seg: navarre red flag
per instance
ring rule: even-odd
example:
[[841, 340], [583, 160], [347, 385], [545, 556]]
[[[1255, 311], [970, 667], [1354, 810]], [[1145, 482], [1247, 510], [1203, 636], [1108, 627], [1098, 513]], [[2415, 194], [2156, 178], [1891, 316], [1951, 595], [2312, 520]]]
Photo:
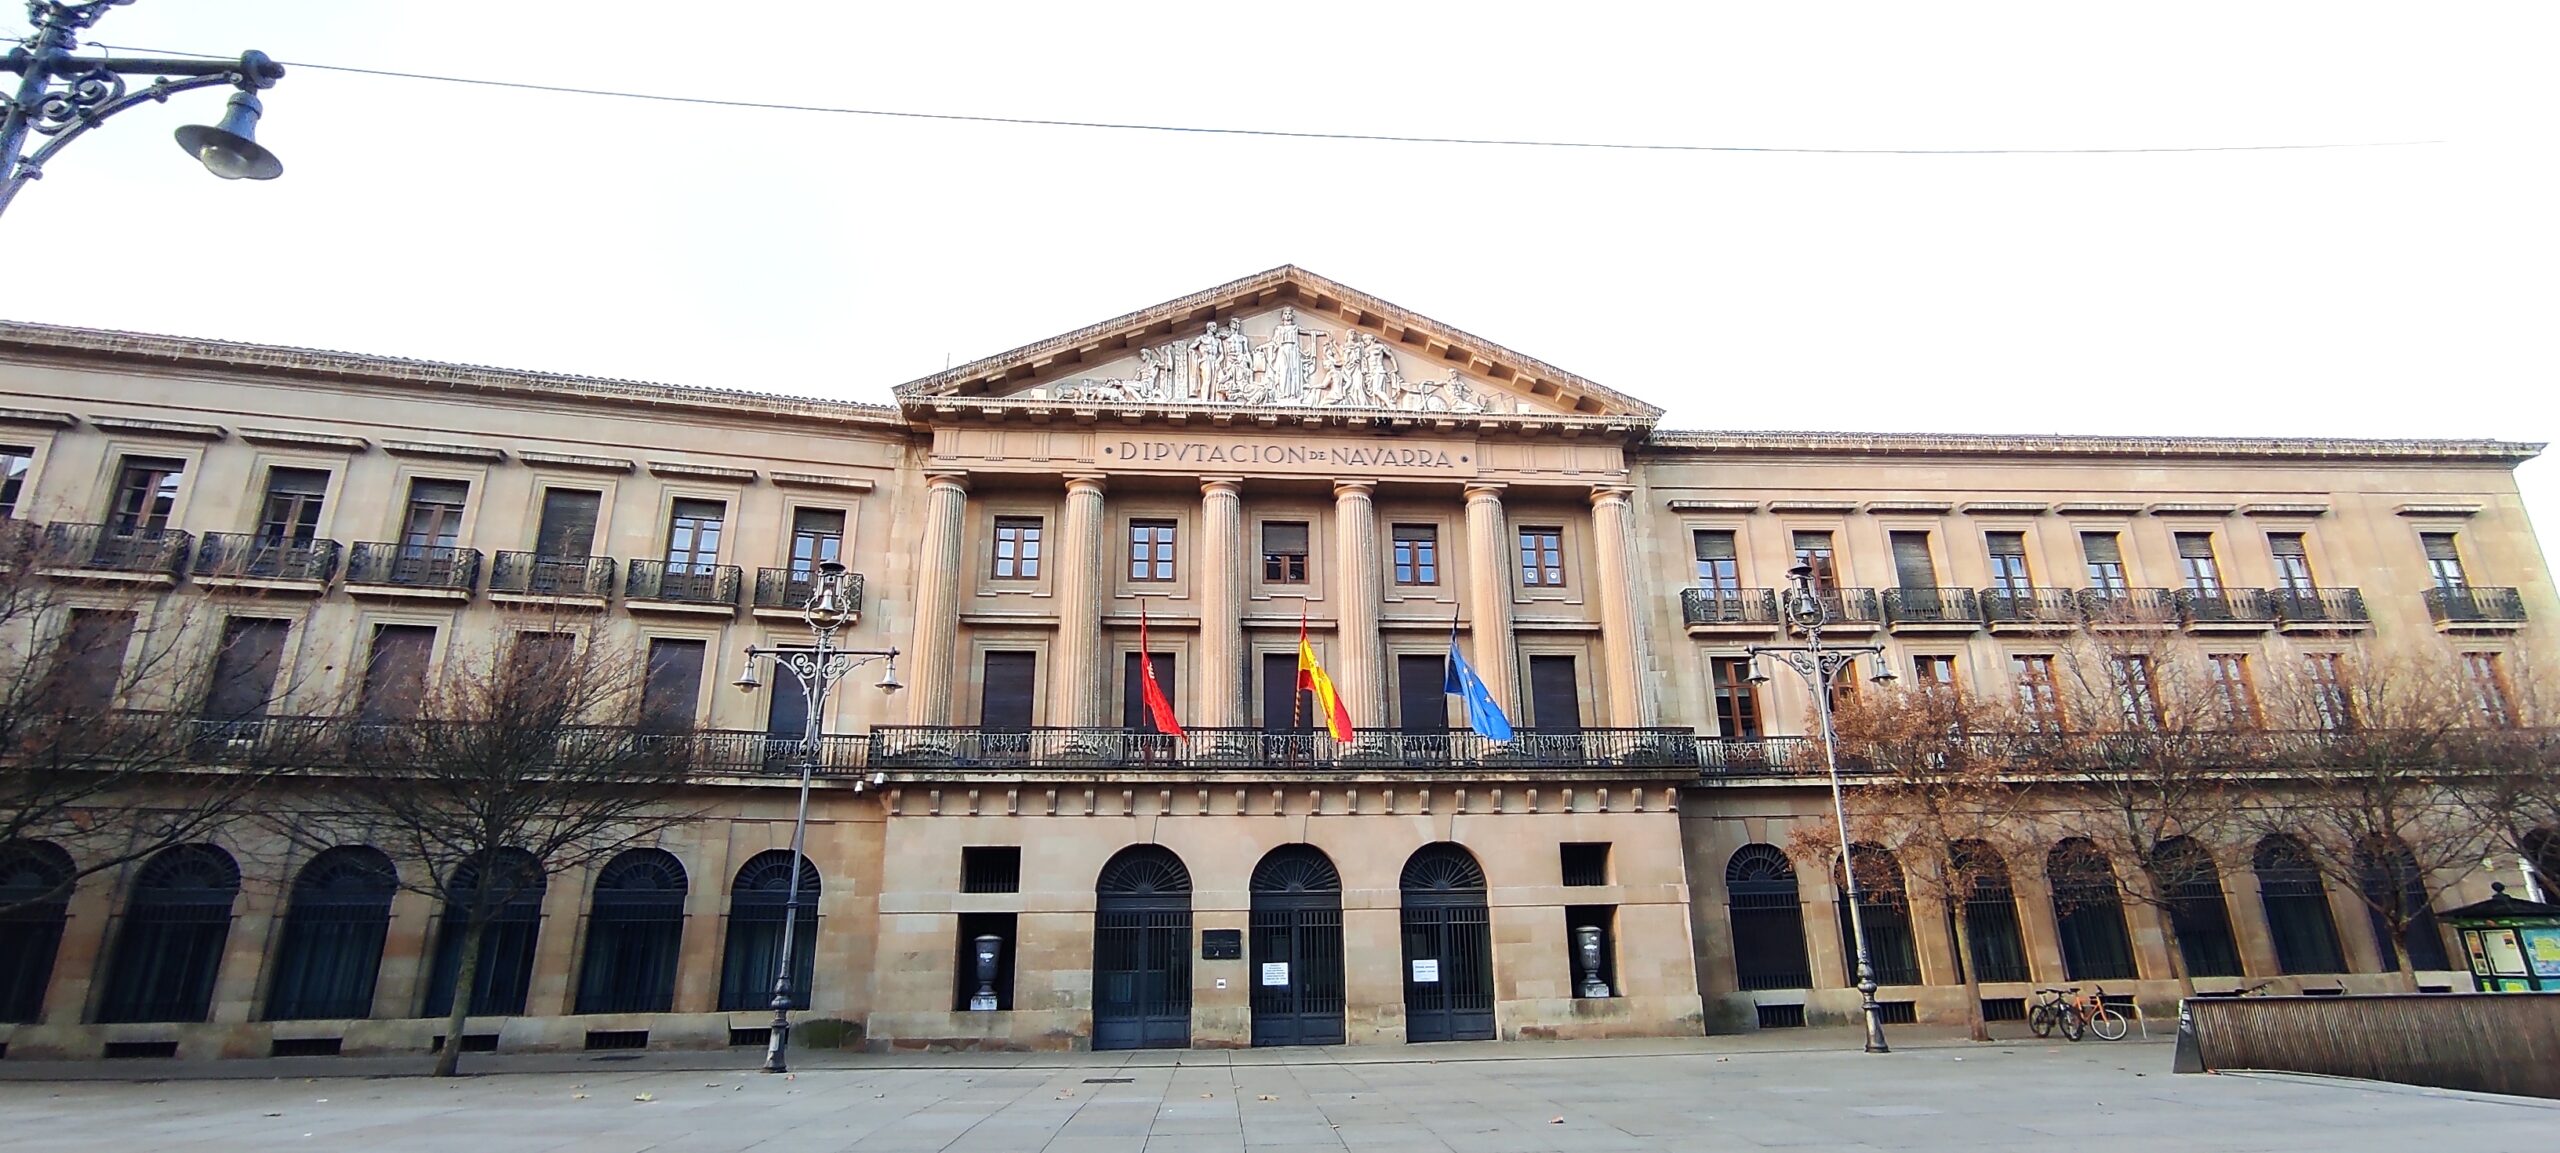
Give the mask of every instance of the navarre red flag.
[[1146, 608], [1145, 601], [1141, 599], [1141, 627], [1140, 631], [1142, 690], [1144, 705], [1158, 732], [1177, 737], [1184, 735], [1169, 700], [1157, 680], [1149, 649]]

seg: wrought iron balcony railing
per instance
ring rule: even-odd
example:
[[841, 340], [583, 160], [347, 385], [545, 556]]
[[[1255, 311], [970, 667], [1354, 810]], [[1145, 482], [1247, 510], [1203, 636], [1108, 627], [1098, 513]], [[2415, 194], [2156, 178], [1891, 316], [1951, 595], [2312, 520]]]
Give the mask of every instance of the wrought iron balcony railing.
[[1885, 620], [1890, 624], [1949, 624], [1980, 625], [1982, 618], [1975, 590], [1963, 588], [1888, 588], [1884, 593]]
[[[806, 605], [811, 589], [814, 572], [810, 569], [765, 567], [758, 570], [754, 586], [752, 606], [761, 609], [786, 609], [797, 611]], [[848, 572], [846, 576], [847, 611], [858, 614], [862, 606], [864, 586], [863, 574]]]
[[[749, 730], [704, 730], [689, 732], [657, 734], [649, 740], [689, 742], [685, 755], [693, 771], [709, 775], [756, 775], [783, 774], [796, 776], [810, 746], [803, 740]], [[846, 734], [821, 737], [816, 752], [814, 774], [821, 777], [851, 774], [868, 766], [869, 736]]]
[[2176, 595], [2181, 612], [2188, 623], [2202, 625], [2271, 625], [2277, 618], [2276, 608], [2265, 589], [2249, 588], [2221, 588], [2213, 590], [2182, 590]]
[[1696, 741], [1690, 730], [1671, 728], [1588, 729], [1577, 732], [1520, 731], [1511, 742], [1496, 742], [1473, 733], [1363, 732], [1342, 743], [1321, 732], [1272, 732], [1246, 728], [1188, 729], [1181, 737], [1117, 728], [1044, 727], [1009, 731], [960, 726], [878, 726], [871, 731], [873, 765], [883, 767], [990, 769], [1203, 768], [1473, 768], [1694, 767], [1697, 763]]
[[418, 545], [389, 542], [359, 542], [350, 549], [345, 580], [351, 584], [460, 591], [467, 593], [476, 586], [481, 565], [481, 553], [475, 549]]
[[1819, 595], [1826, 612], [1826, 624], [1854, 626], [1879, 624], [1883, 619], [1879, 597], [1875, 590], [1864, 588], [1838, 588]]
[[2521, 623], [2527, 619], [2519, 591], [2511, 587], [2476, 587], [2434, 588], [2425, 591], [2424, 598], [2432, 619], [2440, 623], [2489, 623], [2504, 624]]
[[1995, 587], [1981, 590], [1979, 603], [1985, 622], [1993, 624], [2075, 624], [2082, 619], [2082, 603], [2072, 590], [2033, 588], [2018, 589]]
[[45, 562], [65, 568], [101, 572], [166, 575], [173, 580], [185, 571], [193, 538], [187, 533], [172, 529], [120, 529], [110, 524], [54, 524], [46, 525], [43, 552]]
[[625, 595], [630, 600], [675, 604], [735, 607], [738, 602], [741, 580], [741, 568], [731, 565], [714, 565], [656, 560], [631, 560], [626, 565]]
[[337, 540], [274, 538], [258, 534], [206, 533], [196, 548], [193, 572], [200, 578], [260, 579], [324, 584], [334, 576], [344, 550]]
[[2145, 623], [2174, 624], [2179, 620], [2180, 604], [2170, 590], [2163, 588], [2091, 588], [2076, 591], [2082, 612], [2093, 623]]
[[1684, 622], [1689, 625], [1719, 625], [1776, 627], [1781, 623], [1773, 590], [1764, 588], [1742, 589], [1724, 589], [1708, 587], [1693, 587], [1682, 590]]
[[2288, 589], [2281, 588], [2268, 591], [2268, 600], [2279, 621], [2288, 625], [2310, 625], [2327, 624], [2360, 625], [2370, 623], [2370, 616], [2359, 588]]
[[616, 573], [616, 562], [608, 556], [547, 556], [525, 551], [501, 551], [493, 554], [488, 589], [490, 593], [542, 597], [582, 597], [603, 599], [612, 596]]

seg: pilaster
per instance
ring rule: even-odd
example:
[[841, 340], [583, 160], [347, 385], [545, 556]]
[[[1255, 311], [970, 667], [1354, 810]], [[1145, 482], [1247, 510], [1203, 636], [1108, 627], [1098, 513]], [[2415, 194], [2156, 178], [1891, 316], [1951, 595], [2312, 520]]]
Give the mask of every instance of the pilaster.
[[1048, 724], [1090, 727], [1105, 724], [1109, 679], [1104, 673], [1101, 650], [1100, 618], [1102, 613], [1105, 512], [1105, 479], [1099, 474], [1075, 474], [1066, 479], [1067, 494], [1057, 555], [1058, 573], [1056, 592], [1059, 623], [1053, 669], [1049, 676]]
[[1465, 489], [1472, 622], [1470, 659], [1497, 704], [1517, 723], [1524, 715], [1519, 707], [1517, 661], [1513, 640], [1510, 536], [1499, 484], [1478, 484]]
[[1646, 672], [1652, 667], [1652, 653], [1645, 615], [1637, 610], [1633, 558], [1635, 550], [1630, 488], [1605, 484], [1591, 490], [1596, 550], [1596, 593], [1601, 617], [1605, 668], [1609, 693], [1607, 715], [1613, 727], [1649, 727], [1659, 724], [1659, 708]]
[[927, 513], [915, 577], [916, 625], [908, 647], [912, 724], [949, 725], [953, 716], [953, 665], [956, 654], [963, 568], [962, 557], [968, 486], [966, 474], [940, 473], [928, 477]]
[[1381, 582], [1373, 497], [1374, 481], [1350, 480], [1334, 484], [1335, 508], [1337, 595], [1340, 603], [1338, 640], [1341, 665], [1339, 688], [1356, 729], [1384, 728], [1387, 721], [1383, 650], [1379, 629]]
[[1211, 728], [1242, 727], [1248, 714], [1245, 696], [1249, 679], [1242, 621], [1247, 596], [1243, 546], [1240, 479], [1220, 477], [1203, 480], [1203, 524], [1199, 574], [1201, 616], [1200, 667], [1195, 676], [1200, 687], [1197, 708], [1203, 725]]

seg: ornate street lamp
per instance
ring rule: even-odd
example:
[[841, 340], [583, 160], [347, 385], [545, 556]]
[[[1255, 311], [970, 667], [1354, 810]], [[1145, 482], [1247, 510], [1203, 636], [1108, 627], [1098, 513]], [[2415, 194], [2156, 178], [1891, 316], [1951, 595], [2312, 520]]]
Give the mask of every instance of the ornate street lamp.
[[[176, 131], [178, 144], [220, 179], [270, 180], [282, 174], [282, 164], [253, 138], [262, 109], [255, 92], [272, 87], [286, 70], [259, 51], [248, 51], [235, 61], [104, 56], [74, 57], [78, 33], [92, 26], [107, 9], [133, 0], [28, 0], [29, 21], [36, 31], [0, 59], [0, 68], [21, 77], [15, 93], [0, 104], [0, 213], [4, 211], [24, 184], [43, 176], [44, 165], [67, 145], [111, 116], [143, 102], [165, 102], [170, 94], [226, 84], [236, 89], [218, 126], [187, 126]], [[127, 77], [154, 77], [140, 90], [128, 89]], [[24, 150], [31, 134], [50, 138], [30, 152]]]
[[762, 685], [756, 674], [758, 661], [769, 662], [777, 672], [787, 673], [800, 685], [806, 707], [803, 736], [798, 746], [798, 802], [791, 842], [792, 857], [772, 1000], [774, 1013], [764, 1071], [777, 1074], [787, 1071], [786, 1053], [790, 1022], [792, 965], [806, 827], [812, 778], [820, 760], [827, 701], [836, 682], [856, 669], [876, 661], [884, 665], [877, 687], [886, 695], [901, 690], [895, 667], [898, 649], [866, 650], [835, 648], [831, 637], [851, 620], [847, 571], [840, 562], [820, 562], [803, 609], [803, 617], [817, 641], [810, 649], [769, 650], [748, 646], [744, 670], [734, 683], [742, 692], [756, 692]]
[[[1792, 586], [1781, 591], [1782, 611], [1791, 627], [1806, 638], [1804, 646], [1754, 646], [1746, 650], [1749, 657], [1772, 656], [1800, 674], [1813, 692], [1821, 745], [1841, 844], [1841, 861], [1854, 943], [1857, 987], [1862, 994], [1867, 1053], [1890, 1052], [1883, 1031], [1877, 983], [1860, 905], [1859, 885], [1851, 852], [1841, 777], [1835, 750], [1830, 694], [1839, 674], [1852, 666], [1858, 655], [1882, 655], [1883, 649], [1877, 646], [1824, 647], [1821, 633], [1830, 616], [1829, 607], [1815, 586], [1813, 568], [1799, 563], [1787, 572]], [[1874, 679], [1879, 685], [1896, 679], [1890, 669], [1881, 669]], [[1751, 682], [1764, 685], [1769, 678], [1755, 668]]]

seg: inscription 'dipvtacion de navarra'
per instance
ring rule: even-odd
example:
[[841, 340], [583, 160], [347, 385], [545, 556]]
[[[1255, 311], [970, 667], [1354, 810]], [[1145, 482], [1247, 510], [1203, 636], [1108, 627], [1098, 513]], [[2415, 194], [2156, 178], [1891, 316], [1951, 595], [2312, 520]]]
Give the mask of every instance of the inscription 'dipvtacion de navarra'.
[[1104, 445], [1105, 460], [1126, 464], [1165, 466], [1249, 466], [1346, 471], [1470, 471], [1471, 456], [1442, 447], [1425, 445], [1199, 441], [1125, 439]]

